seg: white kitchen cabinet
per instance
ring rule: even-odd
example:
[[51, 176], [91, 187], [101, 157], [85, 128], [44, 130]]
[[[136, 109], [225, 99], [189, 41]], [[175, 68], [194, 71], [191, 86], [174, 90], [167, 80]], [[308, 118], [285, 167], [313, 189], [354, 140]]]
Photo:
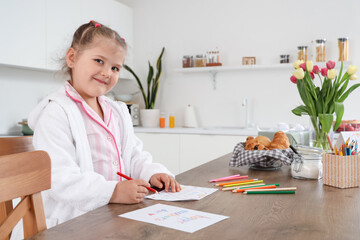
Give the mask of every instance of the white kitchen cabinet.
[[180, 173], [179, 163], [180, 157], [179, 159], [180, 153], [180, 135], [176, 134], [164, 134], [142, 133], [136, 133], [137, 137], [142, 140], [143, 144], [143, 149], [151, 153], [153, 157], [153, 162], [161, 163], [165, 166], [174, 174]]
[[46, 1], [46, 69], [57, 70], [62, 67], [60, 59], [64, 58], [66, 51], [70, 47], [73, 35], [76, 29], [83, 23], [80, 14], [81, 4], [81, 0], [66, 0], [56, 1], [52, 0], [50, 1]]
[[207, 135], [202, 135], [182, 134], [180, 140], [180, 172], [183, 172], [205, 163], [212, 160], [229, 153], [232, 152], [237, 143], [241, 142], [246, 140], [247, 136], [241, 136]]
[[0, 64], [13, 65], [17, 65], [25, 67], [41, 68], [45, 68], [46, 56], [46, 35], [45, 24], [46, 20], [45, 13], [46, 0], [34, 0], [30, 1], [26, 0], [0, 0], [0, 18], [1, 28], [0, 51]]
[[144, 149], [153, 155], [153, 161], [162, 163], [171, 171], [175, 174], [178, 174], [217, 158], [228, 153], [232, 152], [237, 143], [245, 140], [247, 136], [219, 135], [188, 134], [172, 134], [150, 133], [136, 133], [136, 136], [142, 140], [144, 145]]
[[[0, 0], [0, 18], [2, 25], [2, 32], [5, 33], [0, 40], [0, 64], [21, 67], [48, 70], [59, 70], [62, 63], [60, 60], [64, 57], [67, 49], [71, 44], [73, 34], [80, 25], [91, 20], [96, 20], [118, 31], [123, 38], [125, 38], [128, 45], [132, 46], [133, 38], [133, 24], [132, 9], [125, 5], [114, 0], [34, 0], [30, 1], [26, 0]], [[127, 61], [132, 62], [130, 52]]]

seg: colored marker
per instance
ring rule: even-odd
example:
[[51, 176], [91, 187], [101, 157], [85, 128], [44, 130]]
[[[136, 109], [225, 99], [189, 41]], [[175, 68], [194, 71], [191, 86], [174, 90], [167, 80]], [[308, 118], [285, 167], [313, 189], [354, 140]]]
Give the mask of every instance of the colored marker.
[[264, 181], [262, 180], [256, 180], [258, 181], [249, 182], [239, 183], [227, 185], [224, 185], [224, 187], [230, 187], [235, 186], [246, 185], [252, 183], [261, 183]]
[[228, 176], [226, 177], [216, 178], [208, 181], [210, 182], [225, 181], [226, 179], [230, 179], [236, 177], [240, 177], [240, 174], [235, 174], [237, 175]]
[[256, 190], [254, 189], [264, 189], [275, 188], [280, 184], [274, 185], [276, 184], [271, 184], [269, 185], [260, 186], [254, 187], [249, 187], [244, 189], [240, 189], [234, 190], [231, 192], [238, 193], [239, 193], [247, 191], [252, 189]]
[[242, 194], [295, 194], [295, 191], [252, 191], [246, 192], [246, 191]]
[[[125, 178], [125, 179], [130, 180], [134, 180], [132, 178], [127, 176], [128, 175], [122, 174], [124, 173], [117, 172], [118, 175]], [[145, 187], [150, 191], [151, 191], [155, 193], [158, 193], [156, 190], [150, 187]]]
[[284, 188], [277, 188], [265, 189], [261, 190], [253, 189], [247, 189], [244, 191], [248, 192], [263, 191], [296, 191], [296, 187], [286, 187]]
[[247, 180], [237, 181], [222, 183], [215, 184], [215, 186], [223, 186], [233, 184], [239, 183], [252, 182], [257, 180], [259, 179], [249, 179]]
[[222, 190], [220, 191], [227, 191], [231, 190], [240, 189], [248, 187], [260, 186], [264, 186], [266, 184], [262, 183], [257, 183], [259, 184], [253, 184], [243, 185], [239, 187], [240, 186], [229, 187], [220, 189]]

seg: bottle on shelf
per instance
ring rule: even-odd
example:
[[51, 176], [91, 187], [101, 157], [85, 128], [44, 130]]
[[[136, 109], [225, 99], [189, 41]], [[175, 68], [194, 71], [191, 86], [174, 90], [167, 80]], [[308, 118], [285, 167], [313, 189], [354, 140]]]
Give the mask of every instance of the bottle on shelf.
[[173, 113], [170, 113], [169, 116], [169, 128], [174, 128], [175, 126], [175, 117]]
[[309, 47], [305, 46], [299, 46], [297, 47], [298, 49], [298, 60], [301, 60], [305, 62], [307, 61], [307, 48]]
[[317, 39], [316, 42], [316, 62], [324, 62], [326, 61], [325, 56], [326, 56], [325, 51], [326, 48], [325, 47], [326, 39]]
[[165, 128], [165, 113], [163, 112], [161, 112], [159, 122], [159, 127], [161, 128]]
[[348, 37], [344, 37], [342, 38], [338, 38], [339, 57], [339, 61], [348, 61], [348, 49], [349, 45], [348, 41], [349, 39]]

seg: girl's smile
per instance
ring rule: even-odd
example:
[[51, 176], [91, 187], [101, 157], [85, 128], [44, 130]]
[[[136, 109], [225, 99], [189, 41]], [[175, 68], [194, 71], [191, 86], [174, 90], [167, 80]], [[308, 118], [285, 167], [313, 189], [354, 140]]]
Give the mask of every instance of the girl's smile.
[[66, 58], [68, 66], [72, 70], [71, 79], [71, 83], [75, 89], [90, 106], [94, 106], [98, 97], [107, 93], [116, 85], [125, 56], [126, 50], [118, 44], [112, 39], [101, 37], [96, 37], [89, 46], [81, 50], [70, 48], [67, 53]]

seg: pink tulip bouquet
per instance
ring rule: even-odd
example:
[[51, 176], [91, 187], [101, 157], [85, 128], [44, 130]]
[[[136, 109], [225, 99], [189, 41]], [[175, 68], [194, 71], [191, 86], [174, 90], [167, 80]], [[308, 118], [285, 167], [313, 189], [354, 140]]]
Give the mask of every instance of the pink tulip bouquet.
[[[291, 82], [297, 85], [298, 91], [303, 103], [303, 104], [293, 109], [292, 112], [296, 115], [300, 116], [305, 115], [309, 115], [315, 132], [315, 139], [313, 142], [313, 146], [323, 148], [325, 151], [330, 149], [327, 139], [327, 135], [331, 129], [335, 114], [336, 121], [333, 127], [334, 131], [339, 127], [344, 113], [344, 107], [343, 103], [350, 93], [360, 86], [360, 84], [358, 83], [348, 87], [350, 80], [356, 80], [357, 78], [356, 72], [358, 67], [350, 65], [345, 73], [343, 73], [343, 63], [341, 62], [339, 73], [335, 70], [335, 62], [329, 60], [326, 64], [326, 67], [322, 68], [316, 65], [313, 65], [312, 61], [302, 62], [304, 61], [298, 61], [293, 64], [295, 71], [290, 78]], [[320, 81], [320, 85], [316, 86], [314, 82], [315, 76], [316, 74]]]

